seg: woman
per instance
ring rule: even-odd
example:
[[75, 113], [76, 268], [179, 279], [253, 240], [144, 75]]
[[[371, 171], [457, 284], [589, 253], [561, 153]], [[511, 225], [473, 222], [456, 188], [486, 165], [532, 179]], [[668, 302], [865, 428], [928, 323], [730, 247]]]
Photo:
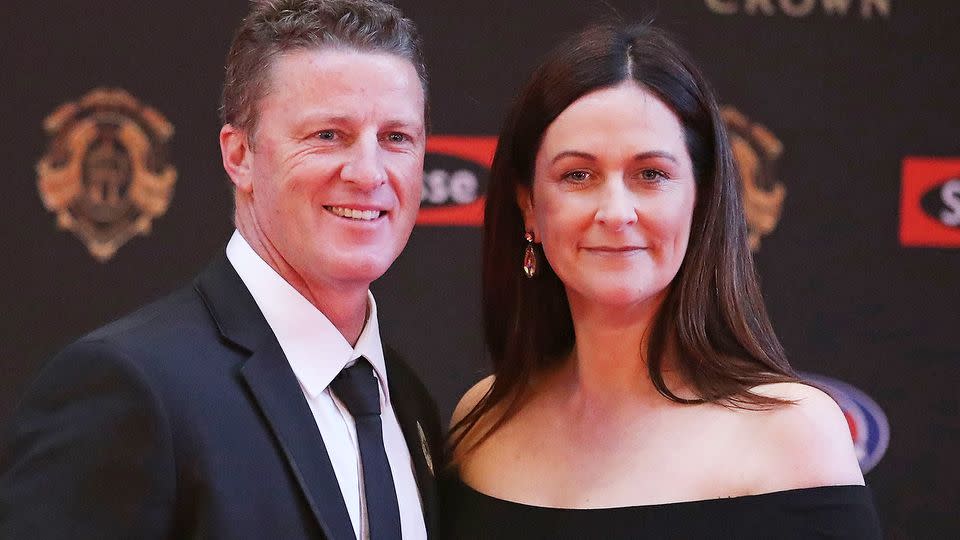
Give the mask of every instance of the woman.
[[451, 442], [453, 468], [446, 482], [446, 534], [456, 538], [735, 538], [880, 537], [876, 515], [856, 460], [845, 418], [825, 393], [798, 381], [769, 323], [754, 274], [731, 149], [713, 95], [696, 67], [662, 32], [648, 26], [613, 27], [591, 28], [560, 45], [534, 74], [504, 124], [492, 168], [484, 232], [484, 300], [486, 335], [495, 373], [468, 391], [454, 413]]

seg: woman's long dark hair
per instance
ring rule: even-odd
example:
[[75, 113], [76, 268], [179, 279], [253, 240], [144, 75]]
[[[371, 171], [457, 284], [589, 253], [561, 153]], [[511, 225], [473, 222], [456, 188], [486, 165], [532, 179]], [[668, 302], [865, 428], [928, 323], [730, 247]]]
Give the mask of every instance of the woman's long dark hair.
[[[525, 227], [516, 196], [519, 184], [532, 189], [535, 159], [544, 131], [565, 108], [585, 94], [632, 80], [661, 99], [679, 118], [695, 174], [697, 195], [687, 253], [648, 332], [646, 359], [650, 378], [662, 396], [679, 403], [716, 402], [730, 406], [765, 408], [786, 402], [751, 392], [752, 387], [765, 383], [798, 381], [770, 324], [758, 285], [749, 248], [737, 172], [725, 128], [712, 89], [686, 54], [659, 29], [646, 25], [618, 26], [598, 25], [573, 36], [555, 48], [535, 72], [513, 106], [502, 129], [491, 170], [483, 233], [483, 302], [486, 342], [492, 358], [495, 380], [485, 396], [451, 430], [451, 449], [455, 449], [483, 418], [486, 431], [470, 437], [474, 448], [515, 413], [533, 375], [562, 362], [574, 347], [574, 328], [564, 286], [541, 254], [538, 276], [527, 280], [521, 273]], [[662, 371], [663, 359], [668, 349], [675, 357], [682, 376], [692, 385], [698, 399], [682, 399], [665, 384]], [[504, 406], [490, 424], [485, 416], [497, 406]]]

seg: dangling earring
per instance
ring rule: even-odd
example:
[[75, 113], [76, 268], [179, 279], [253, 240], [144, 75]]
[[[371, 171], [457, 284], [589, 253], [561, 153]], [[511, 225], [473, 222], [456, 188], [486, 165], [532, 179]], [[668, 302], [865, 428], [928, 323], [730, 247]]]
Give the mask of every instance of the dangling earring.
[[538, 268], [538, 262], [533, 244], [534, 238], [533, 234], [530, 232], [526, 232], [525, 237], [527, 244], [524, 254], [523, 263], [523, 270], [527, 278], [532, 278], [536, 275]]

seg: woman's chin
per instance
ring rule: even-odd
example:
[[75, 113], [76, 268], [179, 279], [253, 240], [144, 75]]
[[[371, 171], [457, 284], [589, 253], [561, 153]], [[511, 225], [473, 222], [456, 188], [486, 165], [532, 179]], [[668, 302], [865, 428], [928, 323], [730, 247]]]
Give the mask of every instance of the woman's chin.
[[581, 294], [577, 294], [577, 302], [587, 309], [614, 310], [623, 313], [654, 308], [658, 306], [663, 294], [663, 290], [652, 293], [638, 288], [616, 287], [603, 287]]

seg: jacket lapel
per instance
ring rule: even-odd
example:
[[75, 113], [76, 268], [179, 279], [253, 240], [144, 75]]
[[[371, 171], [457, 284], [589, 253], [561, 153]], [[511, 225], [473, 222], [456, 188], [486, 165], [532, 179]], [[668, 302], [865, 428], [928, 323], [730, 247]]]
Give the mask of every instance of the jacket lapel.
[[269, 424], [298, 482], [327, 537], [332, 540], [355, 538], [353, 527], [336, 477], [315, 421], [294, 374], [285, 359], [278, 343], [274, 339], [255, 352], [243, 366], [242, 374]]
[[390, 389], [391, 403], [405, 439], [406, 444], [415, 468], [415, 474], [424, 512], [424, 519], [429, 538], [437, 537], [437, 500], [434, 464], [436, 457], [422, 425], [418, 412], [419, 408], [408, 390], [398, 383], [395, 370], [387, 373]]
[[225, 339], [250, 352], [250, 356], [241, 369], [242, 376], [273, 434], [325, 536], [330, 540], [353, 539], [355, 535], [333, 468], [310, 408], [277, 340], [252, 297], [226, 257], [219, 257], [197, 279], [196, 288], [204, 300], [221, 334]]

